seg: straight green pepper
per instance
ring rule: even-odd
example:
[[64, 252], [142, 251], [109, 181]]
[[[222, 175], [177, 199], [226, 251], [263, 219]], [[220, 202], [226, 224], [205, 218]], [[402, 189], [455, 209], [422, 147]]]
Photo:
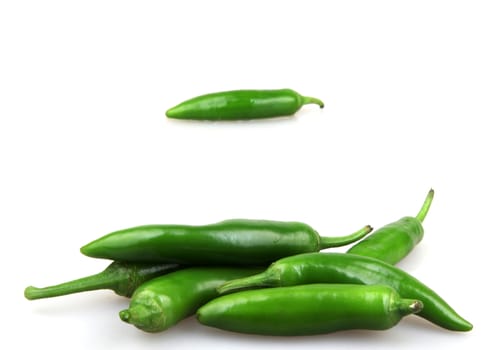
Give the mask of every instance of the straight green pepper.
[[402, 299], [392, 287], [377, 285], [369, 286], [345, 284], [311, 284], [299, 286], [252, 290], [235, 293], [214, 299], [203, 306], [197, 312], [197, 316], [200, 323], [209, 326], [231, 331], [254, 334], [290, 336], [323, 334], [343, 330], [358, 329], [384, 330], [395, 326], [404, 316], [421, 311], [423, 305], [419, 300], [407, 299]]
[[236, 265], [265, 266], [282, 257], [307, 252], [313, 252], [332, 247], [342, 246], [360, 239], [371, 231], [371, 227], [367, 226], [350, 235], [338, 237], [322, 237], [312, 228], [305, 223], [261, 220], [235, 219], [208, 225], [197, 226], [181, 225], [152, 225], [136, 227], [114, 232], [104, 236], [82, 247], [81, 252], [88, 256], [123, 261], [169, 263], [173, 263], [193, 265]]
[[433, 323], [446, 329], [458, 331], [470, 331], [473, 325], [463, 318], [434, 291], [409, 274], [389, 264], [374, 258], [344, 253], [305, 253], [281, 259], [272, 264], [268, 269], [257, 275], [230, 281], [218, 288], [220, 294], [249, 288], [272, 287], [278, 287], [318, 283], [339, 283], [373, 285], [386, 285], [395, 289], [401, 297], [421, 300], [424, 306], [423, 310], [417, 314]]
[[237, 90], [213, 93], [199, 96], [183, 102], [172, 108], [166, 112], [167, 117], [178, 119], [207, 120], [217, 121], [226, 120], [235, 120], [258, 119], [294, 115], [304, 104], [316, 104], [323, 108], [324, 106], [323, 102], [316, 98], [303, 96], [290, 89], [280, 89], [278, 90]]

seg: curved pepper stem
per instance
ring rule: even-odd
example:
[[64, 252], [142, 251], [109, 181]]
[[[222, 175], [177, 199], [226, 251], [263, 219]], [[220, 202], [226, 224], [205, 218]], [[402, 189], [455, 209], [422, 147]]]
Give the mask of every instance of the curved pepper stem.
[[238, 291], [244, 289], [248, 289], [266, 287], [280, 287], [280, 276], [276, 275], [274, 271], [269, 269], [255, 275], [254, 275], [236, 279], [227, 282], [216, 288], [217, 292], [222, 295], [231, 291]]
[[347, 245], [357, 241], [361, 239], [371, 232], [374, 229], [370, 225], [366, 225], [366, 226], [359, 230], [351, 234], [345, 236], [333, 237], [320, 237], [320, 250], [334, 247], [338, 247]]
[[432, 189], [430, 189], [424, 202], [420, 210], [416, 216], [417, 217], [415, 218], [421, 222], [423, 222], [428, 212], [434, 197], [434, 190]]
[[109, 289], [122, 296], [130, 297], [135, 289], [145, 281], [158, 276], [178, 269], [178, 264], [136, 264], [120, 262], [112, 262], [106, 269], [99, 273], [89, 276], [56, 285], [40, 288], [30, 286], [25, 289], [24, 294], [27, 299], [31, 300], [61, 296], [76, 293], [104, 289]]
[[28, 286], [24, 292], [24, 296], [29, 300], [33, 300], [54, 297], [88, 291], [103, 289], [111, 289], [114, 283], [113, 278], [108, 278], [109, 276], [104, 271], [97, 274], [85, 277], [56, 285], [40, 288], [32, 286]]
[[303, 105], [310, 104], [317, 104], [320, 108], [324, 108], [324, 103], [320, 99], [312, 97], [306, 96], [302, 96], [302, 101]]

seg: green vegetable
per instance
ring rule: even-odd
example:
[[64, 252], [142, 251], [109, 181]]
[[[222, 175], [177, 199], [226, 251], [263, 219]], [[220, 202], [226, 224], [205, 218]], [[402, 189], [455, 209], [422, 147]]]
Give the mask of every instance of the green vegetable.
[[198, 319], [202, 324], [230, 331], [266, 335], [279, 335], [286, 336], [322, 334], [336, 331], [352, 329], [363, 329], [382, 330], [391, 328], [399, 322], [403, 316], [421, 311], [423, 305], [419, 300], [402, 299], [392, 287], [378, 285], [370, 286], [345, 284], [313, 284], [290, 287], [285, 287], [245, 291], [219, 297], [202, 306], [197, 312]]
[[389, 224], [375, 231], [365, 239], [357, 243], [346, 252], [348, 253], [376, 258], [384, 261], [390, 264], [394, 264], [398, 262], [408, 255], [413, 248], [423, 239], [424, 230], [421, 224], [425, 218], [430, 207], [434, 196], [434, 192], [431, 188], [417, 216], [413, 217], [406, 216], [395, 222]]
[[313, 252], [328, 248], [348, 244], [361, 238], [371, 231], [369, 225], [350, 235], [339, 237], [322, 237], [311, 227], [303, 223], [256, 220], [236, 219], [203, 226], [169, 225], [153, 225], [136, 227], [111, 233], [88, 244], [81, 248], [81, 252], [88, 256], [123, 261], [172, 263], [202, 265], [247, 265], [254, 266], [267, 265], [276, 260], [283, 257], [306, 252]]
[[438, 294], [412, 276], [401, 270], [380, 260], [374, 258], [341, 253], [308, 253], [289, 257], [279, 260], [271, 265], [268, 269], [257, 275], [230, 281], [218, 288], [220, 294], [242, 289], [258, 287], [276, 287], [318, 283], [337, 283], [375, 285], [386, 285], [394, 288], [401, 297], [420, 300], [423, 302], [424, 308], [418, 315], [443, 328], [458, 331], [468, 331], [472, 329], [472, 325], [455, 312]]
[[179, 119], [210, 120], [216, 121], [225, 120], [233, 120], [256, 119], [284, 116], [289, 116], [295, 113], [305, 104], [318, 104], [322, 109], [324, 106], [323, 102], [316, 98], [303, 96], [290, 89], [282, 89], [280, 90], [241, 90], [221, 92], [199, 96], [186, 101], [170, 109], [166, 113], [167, 117]]
[[217, 296], [217, 287], [230, 279], [252, 275], [262, 270], [258, 268], [197, 267], [180, 270], [146, 282], [137, 289], [132, 296], [129, 308], [120, 312], [120, 318], [125, 321], [144, 331], [151, 332], [163, 331], [174, 325], [183, 319], [195, 313], [198, 308], [213, 298]]
[[178, 269], [180, 267], [176, 264], [155, 264], [139, 263], [113, 262], [104, 270], [100, 273], [57, 285], [41, 288], [30, 286], [26, 288], [24, 294], [26, 298], [30, 300], [54, 297], [81, 292], [94, 290], [107, 289], [113, 290], [117, 294], [123, 296], [130, 297], [136, 288], [144, 282], [151, 279]]

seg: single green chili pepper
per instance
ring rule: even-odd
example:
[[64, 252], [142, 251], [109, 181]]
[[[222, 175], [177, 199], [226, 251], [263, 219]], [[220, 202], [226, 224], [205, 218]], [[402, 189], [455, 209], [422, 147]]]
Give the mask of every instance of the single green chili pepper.
[[434, 195], [433, 188], [428, 193], [428, 194], [419, 212], [416, 217], [406, 216], [395, 222], [389, 224], [375, 231], [365, 239], [359, 242], [349, 249], [347, 253], [377, 258], [390, 264], [395, 264], [407, 256], [414, 247], [422, 240], [424, 232], [422, 223], [426, 216], [431, 205]]
[[281, 89], [279, 90], [239, 90], [213, 93], [196, 97], [181, 103], [166, 112], [167, 117], [179, 119], [208, 120], [218, 121], [223, 120], [235, 120], [256, 119], [294, 115], [304, 104], [316, 104], [323, 108], [325, 103], [316, 98], [303, 96], [290, 89]]
[[205, 325], [236, 332], [266, 335], [272, 335], [293, 336], [323, 334], [342, 330], [357, 329], [384, 330], [395, 326], [404, 316], [422, 311], [423, 305], [419, 300], [407, 299], [402, 299], [394, 289], [388, 286], [376, 285], [371, 286], [344, 284], [311, 284], [299, 286], [245, 291], [219, 297], [202, 306], [197, 312], [198, 321]]
[[24, 294], [27, 299], [31, 300], [54, 297], [76, 293], [95, 290], [106, 289], [112, 290], [117, 294], [121, 296], [130, 297], [136, 288], [144, 282], [164, 274], [177, 270], [180, 266], [176, 264], [154, 264], [140, 263], [112, 262], [107, 268], [100, 273], [60, 284], [52, 286], [41, 288], [30, 286], [25, 289]]
[[218, 295], [217, 287], [230, 279], [243, 277], [257, 273], [263, 269], [257, 268], [236, 268], [214, 267], [196, 267], [181, 270], [159, 277], [142, 284], [133, 294], [129, 308], [120, 312], [120, 319], [144, 331], [151, 332], [164, 331], [181, 320], [193, 314], [201, 306]]
[[159, 262], [201, 265], [234, 265], [265, 266], [280, 258], [300, 253], [317, 251], [328, 248], [348, 244], [361, 238], [371, 231], [371, 227], [367, 226], [352, 234], [340, 237], [322, 237], [311, 227], [303, 223], [256, 220], [236, 219], [203, 226], [171, 225], [153, 225], [136, 227], [111, 233], [88, 244], [81, 248], [81, 252], [87, 256], [125, 261], [148, 262]]
[[395, 289], [401, 297], [421, 300], [425, 306], [418, 315], [437, 325], [450, 330], [463, 331], [468, 331], [472, 329], [472, 325], [460, 316], [435, 292], [412, 276], [401, 270], [380, 260], [374, 258], [344, 253], [307, 253], [281, 259], [274, 263], [265, 271], [257, 275], [231, 281], [218, 288], [220, 294], [242, 289], [258, 287], [277, 287], [316, 283], [338, 283], [376, 285], [387, 285]]

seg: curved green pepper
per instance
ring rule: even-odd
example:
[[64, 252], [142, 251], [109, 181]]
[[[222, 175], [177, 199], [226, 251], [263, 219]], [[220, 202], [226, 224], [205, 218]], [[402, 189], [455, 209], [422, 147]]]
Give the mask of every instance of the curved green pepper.
[[402, 299], [392, 287], [377, 285], [369, 286], [345, 284], [312, 284], [298, 286], [244, 291], [227, 295], [214, 299], [203, 306], [197, 311], [197, 316], [200, 323], [209, 326], [236, 332], [266, 335], [276, 335], [289, 336], [323, 334], [343, 330], [358, 329], [384, 330], [395, 326], [404, 316], [421, 311], [423, 305], [419, 300]]
[[104, 270], [100, 273], [60, 284], [52, 286], [41, 288], [30, 286], [26, 288], [24, 294], [27, 299], [31, 300], [54, 297], [88, 291], [106, 289], [112, 290], [118, 295], [130, 297], [136, 288], [146, 281], [173, 271], [178, 269], [180, 265], [174, 264], [160, 264], [132, 263], [116, 261], [112, 263]]
[[233, 120], [256, 119], [294, 115], [304, 104], [318, 104], [322, 109], [324, 106], [323, 102], [316, 98], [303, 96], [290, 89], [281, 89], [279, 90], [242, 90], [219, 92], [199, 96], [183, 102], [172, 108], [166, 112], [167, 117], [178, 119], [209, 120], [217, 121], [224, 120]]
[[472, 325], [455, 312], [438, 294], [412, 276], [401, 270], [380, 260], [368, 257], [344, 253], [307, 253], [281, 259], [274, 263], [265, 271], [257, 275], [231, 281], [218, 288], [219, 294], [247, 288], [264, 287], [276, 287], [318, 283], [340, 283], [374, 285], [387, 285], [395, 289], [401, 297], [421, 300], [425, 306], [418, 315], [443, 328], [459, 331], [468, 331], [472, 329]]
[[149, 332], [157, 332], [165, 330], [192, 314], [201, 306], [218, 295], [216, 288], [230, 279], [243, 277], [257, 273], [262, 270], [258, 268], [243, 268], [204, 267], [183, 269], [149, 281], [141, 285], [134, 293], [131, 299], [129, 308], [120, 312], [120, 318], [124, 321], [131, 324], [140, 329]]
[[431, 205], [434, 195], [433, 189], [431, 189], [428, 194], [419, 212], [416, 217], [406, 216], [395, 222], [389, 224], [375, 231], [370, 235], [350, 248], [347, 252], [348, 253], [376, 258], [391, 264], [395, 264], [400, 261], [409, 254], [412, 249], [422, 240], [424, 233], [422, 223], [426, 216]]
[[82, 253], [92, 257], [126, 261], [172, 263], [202, 265], [217, 265], [221, 264], [236, 265], [265, 266], [280, 258], [300, 253], [318, 251], [322, 249], [348, 244], [361, 238], [371, 231], [371, 227], [367, 226], [352, 234], [340, 237], [320, 237], [318, 233], [308, 225], [297, 222], [286, 222], [259, 220], [236, 219], [203, 226], [171, 225], [153, 225], [136, 227], [111, 233], [96, 240], [81, 248]]

